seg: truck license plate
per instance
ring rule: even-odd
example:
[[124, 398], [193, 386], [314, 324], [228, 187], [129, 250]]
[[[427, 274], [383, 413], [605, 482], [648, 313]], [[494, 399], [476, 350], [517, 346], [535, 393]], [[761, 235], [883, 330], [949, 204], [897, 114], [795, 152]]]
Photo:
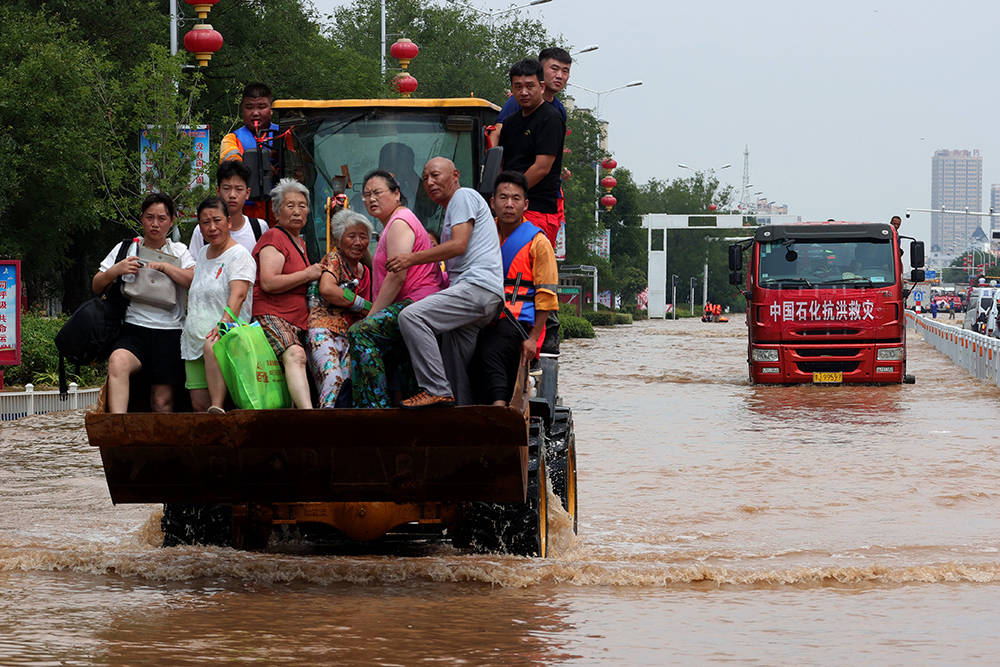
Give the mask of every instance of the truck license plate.
[[843, 372], [813, 372], [813, 383], [826, 383], [831, 384], [843, 382]]

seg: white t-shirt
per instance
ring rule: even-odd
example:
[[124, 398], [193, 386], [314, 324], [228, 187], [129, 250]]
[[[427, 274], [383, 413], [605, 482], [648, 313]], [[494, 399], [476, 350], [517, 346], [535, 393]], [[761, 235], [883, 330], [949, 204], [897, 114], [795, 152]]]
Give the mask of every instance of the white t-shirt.
[[181, 337], [181, 355], [183, 359], [192, 361], [202, 357], [205, 338], [223, 317], [230, 293], [230, 282], [236, 280], [249, 281], [250, 287], [238, 315], [239, 319], [250, 322], [252, 310], [252, 288], [256, 275], [256, 264], [249, 251], [237, 243], [215, 258], [207, 258], [208, 246], [203, 246], [198, 253], [193, 282], [188, 293], [188, 310]]
[[[238, 243], [252, 253], [257, 241], [254, 235], [254, 231], [248, 217], [244, 214], [244, 224], [238, 231], [231, 231], [231, 237]], [[199, 257], [199, 252], [204, 246], [204, 240], [199, 226], [196, 225], [191, 238], [190, 251], [193, 256]], [[261, 229], [261, 234], [267, 231], [269, 227], [266, 221], [262, 219], [258, 219]]]
[[[165, 330], [182, 328], [185, 314], [185, 295], [182, 288], [174, 308], [165, 309], [146, 304], [130, 302], [125, 315], [125, 322], [147, 328]], [[181, 260], [181, 268], [186, 269], [194, 266], [195, 262], [185, 244], [167, 239], [162, 247], [157, 250], [162, 253], [176, 257]], [[113, 266], [122, 243], [118, 242], [100, 264], [99, 270], [104, 273]]]

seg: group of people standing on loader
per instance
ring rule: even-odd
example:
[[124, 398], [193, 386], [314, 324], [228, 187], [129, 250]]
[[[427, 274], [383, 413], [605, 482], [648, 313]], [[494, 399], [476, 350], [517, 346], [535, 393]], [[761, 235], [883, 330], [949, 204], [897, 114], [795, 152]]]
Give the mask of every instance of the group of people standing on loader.
[[[432, 157], [423, 167], [421, 184], [427, 196], [445, 212], [439, 242], [432, 238], [407, 202], [393, 173], [379, 169], [365, 175], [361, 194], [368, 214], [383, 226], [373, 258], [367, 252], [374, 228], [368, 216], [344, 207], [332, 219], [332, 250], [317, 262], [310, 261], [302, 231], [310, 220], [310, 189], [293, 179], [283, 178], [266, 193], [257, 182], [270, 169], [246, 164], [244, 158], [277, 135], [277, 125], [272, 122], [270, 89], [260, 83], [246, 86], [241, 104], [243, 126], [223, 138], [217, 177], [217, 194], [197, 207], [198, 223], [188, 246], [167, 238], [177, 212], [169, 196], [151, 193], [141, 206], [142, 237], [120, 243], [107, 254], [92, 282], [96, 294], [116, 280], [132, 281], [142, 267], [159, 270], [187, 295], [168, 307], [131, 301], [108, 363], [108, 411], [127, 412], [132, 379], [140, 373], [151, 388], [149, 404], [154, 412], [173, 411], [176, 388], [184, 384], [194, 410], [223, 413], [227, 387], [212, 348], [236, 319], [258, 322], [282, 367], [294, 407], [425, 407], [477, 403], [505, 405], [512, 395], [519, 367], [536, 358], [546, 337], [546, 323], [558, 310], [558, 271], [553, 248], [564, 217], [560, 178], [567, 114], [555, 95], [565, 87], [572, 59], [566, 51], [551, 47], [510, 67], [511, 97], [488, 138], [504, 148], [503, 165], [488, 203], [476, 190], [460, 186], [460, 172], [448, 157]], [[167, 261], [152, 262], [139, 259], [138, 245], [159, 252]], [[549, 331], [550, 343], [558, 343], [558, 331]]]

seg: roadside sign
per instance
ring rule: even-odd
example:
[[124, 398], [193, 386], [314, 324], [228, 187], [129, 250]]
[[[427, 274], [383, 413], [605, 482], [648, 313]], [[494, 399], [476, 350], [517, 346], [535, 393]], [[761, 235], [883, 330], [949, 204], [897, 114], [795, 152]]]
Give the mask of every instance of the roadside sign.
[[937, 278], [937, 274], [936, 270], [932, 270], [930, 269], [926, 271], [925, 272], [925, 278], [930, 280], [931, 279], [935, 279]]
[[924, 292], [921, 290], [915, 290], [913, 293], [914, 300], [918, 303], [923, 301], [924, 299]]
[[7, 365], [19, 365], [21, 361], [21, 310], [19, 300], [22, 285], [20, 267], [20, 260], [0, 260], [0, 366]]

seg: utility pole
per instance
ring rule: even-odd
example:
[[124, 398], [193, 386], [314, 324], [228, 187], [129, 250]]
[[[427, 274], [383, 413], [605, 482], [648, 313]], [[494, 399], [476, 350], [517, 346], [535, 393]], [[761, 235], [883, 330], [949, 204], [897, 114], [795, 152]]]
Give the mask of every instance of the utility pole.
[[695, 297], [695, 288], [696, 278], [692, 276], [690, 279], [690, 313], [693, 317], [695, 313], [694, 301]]
[[703, 308], [707, 304], [708, 282], [708, 264], [707, 259], [704, 265], [703, 290], [703, 298], [702, 302]]
[[671, 282], [672, 284], [672, 295], [673, 315], [673, 319], [676, 320], [677, 318], [677, 304], [676, 299], [677, 283], [679, 278], [677, 274], [672, 274]]

